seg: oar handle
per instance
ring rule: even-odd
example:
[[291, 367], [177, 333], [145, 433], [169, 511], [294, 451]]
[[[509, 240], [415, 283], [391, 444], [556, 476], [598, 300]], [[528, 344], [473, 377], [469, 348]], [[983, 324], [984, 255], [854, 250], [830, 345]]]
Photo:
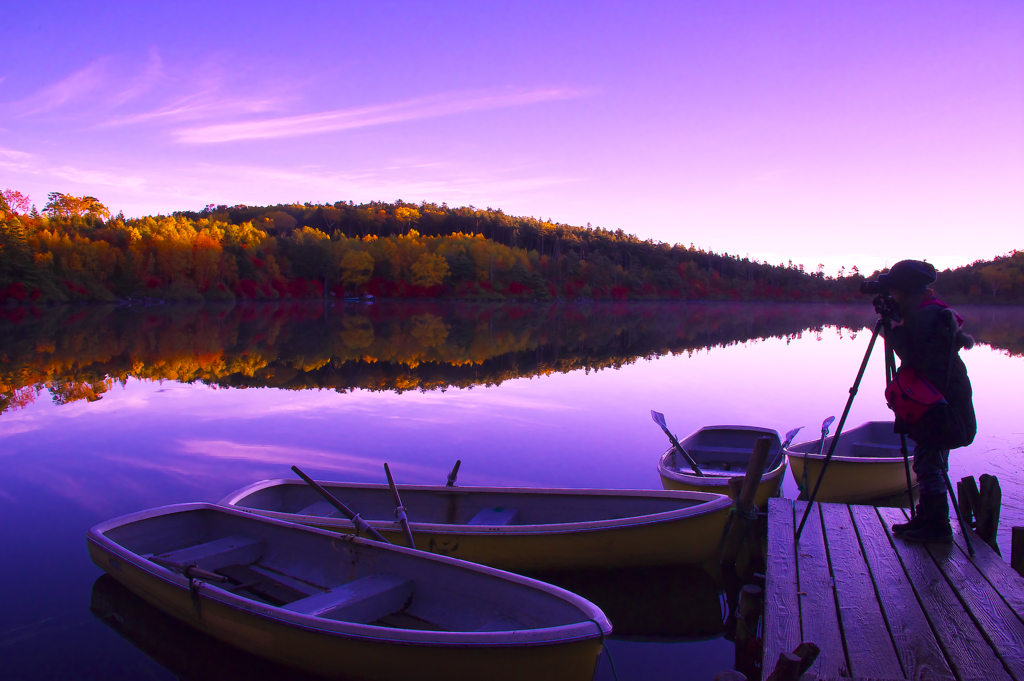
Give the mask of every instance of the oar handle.
[[454, 487], [457, 477], [459, 469], [461, 464], [461, 460], [457, 460], [452, 470], [448, 475], [446, 487]]
[[402, 528], [409, 546], [414, 549], [416, 548], [414, 539], [409, 524], [404, 506], [402, 504], [398, 491], [387, 463], [384, 466], [389, 485], [396, 505], [396, 509], [395, 514]]
[[291, 466], [292, 470], [303, 479], [306, 483], [312, 487], [332, 505], [347, 518], [353, 522], [356, 528], [357, 532], [364, 532], [374, 540], [385, 543], [391, 543], [376, 530], [370, 526], [357, 514], [350, 509], [314, 480], [305, 474], [296, 466]]

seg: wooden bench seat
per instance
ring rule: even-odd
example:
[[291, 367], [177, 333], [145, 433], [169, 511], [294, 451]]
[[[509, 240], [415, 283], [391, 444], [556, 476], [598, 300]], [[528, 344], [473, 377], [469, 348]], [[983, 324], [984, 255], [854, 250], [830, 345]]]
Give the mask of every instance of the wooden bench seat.
[[410, 603], [413, 592], [413, 582], [407, 578], [380, 572], [333, 588], [325, 592], [304, 598], [285, 605], [284, 609], [308, 615], [336, 620], [363, 624], [367, 624], [402, 610]]
[[250, 564], [258, 561], [265, 551], [265, 545], [263, 541], [249, 538], [241, 535], [236, 535], [157, 555], [158, 558], [181, 565], [193, 565], [208, 571], [215, 571], [219, 568], [237, 564]]
[[514, 508], [500, 507], [487, 507], [482, 509], [471, 518], [466, 525], [503, 526], [517, 524], [519, 518], [518, 509]]

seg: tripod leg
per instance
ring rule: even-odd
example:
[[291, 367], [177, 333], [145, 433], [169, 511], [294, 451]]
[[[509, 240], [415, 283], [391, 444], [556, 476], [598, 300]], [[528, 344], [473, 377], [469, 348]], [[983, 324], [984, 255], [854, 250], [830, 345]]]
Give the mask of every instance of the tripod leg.
[[913, 485], [911, 477], [911, 469], [909, 459], [907, 443], [907, 438], [905, 434], [901, 434], [901, 450], [904, 461], [907, 484], [908, 501], [910, 508], [910, 512], [911, 518], [915, 518], [916, 514], [912, 489]]
[[[831, 460], [842, 433], [843, 428], [850, 411], [864, 374], [873, 348], [883, 326], [884, 321], [881, 317], [876, 323], [870, 340], [853, 385], [849, 390], [849, 397], [841, 417], [830, 447], [819, 474], [812, 492], [808, 497], [808, 503], [795, 534], [795, 541], [799, 542], [802, 531], [812, 507], [826, 470]], [[805, 468], [808, 462], [805, 457]]]
[[955, 495], [953, 487], [949, 478], [948, 472], [944, 471], [944, 476], [948, 492], [959, 523], [960, 527], [968, 548], [969, 554], [974, 557], [975, 551], [968, 531], [969, 529], [966, 525], [960, 510], [958, 502]]

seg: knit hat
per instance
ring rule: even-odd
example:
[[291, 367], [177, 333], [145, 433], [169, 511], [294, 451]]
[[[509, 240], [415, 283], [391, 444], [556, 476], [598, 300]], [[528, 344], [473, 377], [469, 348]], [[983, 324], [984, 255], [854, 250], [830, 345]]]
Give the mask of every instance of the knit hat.
[[897, 289], [913, 293], [923, 291], [936, 281], [936, 270], [930, 263], [912, 260], [904, 260], [895, 264], [888, 273], [879, 276], [879, 281], [892, 289]]

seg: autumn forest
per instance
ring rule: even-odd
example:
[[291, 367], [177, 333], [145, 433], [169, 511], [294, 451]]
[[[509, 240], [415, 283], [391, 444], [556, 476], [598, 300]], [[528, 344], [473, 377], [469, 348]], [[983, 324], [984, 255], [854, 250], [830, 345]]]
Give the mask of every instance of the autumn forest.
[[[200, 211], [128, 219], [111, 213], [98, 199], [51, 192], [41, 212], [23, 193], [5, 189], [0, 196], [0, 304], [17, 305], [24, 303], [311, 299], [357, 297], [394, 298], [450, 298], [484, 300], [622, 299], [852, 301], [864, 276], [855, 266], [828, 277], [820, 266], [789, 263], [772, 264], [745, 257], [641, 239], [628, 233], [507, 215], [500, 210], [430, 204], [338, 202], [332, 205], [298, 204], [259, 207], [210, 205]], [[1024, 302], [1024, 253], [1015, 253], [941, 273], [937, 288], [950, 302]]]

